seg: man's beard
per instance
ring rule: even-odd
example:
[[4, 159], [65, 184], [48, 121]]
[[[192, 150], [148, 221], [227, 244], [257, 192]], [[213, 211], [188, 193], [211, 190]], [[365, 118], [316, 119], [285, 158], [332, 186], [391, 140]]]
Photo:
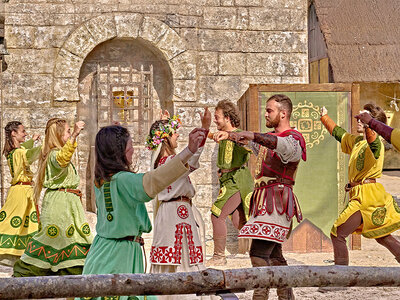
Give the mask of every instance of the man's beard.
[[275, 128], [279, 125], [280, 121], [279, 114], [278, 114], [275, 119], [271, 120], [266, 120], [266, 127], [269, 128]]

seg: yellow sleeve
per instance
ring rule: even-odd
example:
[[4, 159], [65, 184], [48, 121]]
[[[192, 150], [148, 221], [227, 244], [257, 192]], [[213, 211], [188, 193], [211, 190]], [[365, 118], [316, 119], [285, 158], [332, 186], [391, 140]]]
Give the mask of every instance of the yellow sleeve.
[[167, 187], [178, 179], [188, 171], [188, 167], [183, 164], [179, 156], [177, 155], [165, 164], [151, 171], [144, 174], [143, 179], [143, 184], [144, 190], [149, 197], [153, 198]]
[[77, 146], [77, 144], [76, 140], [74, 144], [72, 144], [70, 140], [68, 140], [61, 150], [57, 152], [56, 159], [59, 165], [63, 168], [64, 168], [69, 164]]
[[354, 146], [358, 141], [361, 137], [362, 140], [362, 137], [347, 133], [346, 132], [342, 138], [341, 143], [342, 152], [348, 154], [350, 154]]
[[392, 132], [391, 135], [391, 143], [399, 152], [400, 150], [400, 129], [395, 128]]
[[28, 164], [28, 162], [26, 156], [26, 149], [22, 149], [20, 148], [15, 150], [12, 156], [13, 162], [13, 175], [12, 184], [14, 184], [19, 181], [18, 180], [23, 170]]

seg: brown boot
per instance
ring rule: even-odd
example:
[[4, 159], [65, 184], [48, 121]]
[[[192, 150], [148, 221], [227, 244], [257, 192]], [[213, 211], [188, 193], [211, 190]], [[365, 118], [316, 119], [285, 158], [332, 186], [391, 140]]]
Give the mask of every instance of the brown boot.
[[228, 263], [227, 262], [225, 255], [226, 237], [215, 237], [213, 238], [214, 242], [214, 253], [211, 259], [210, 259], [206, 262], [206, 266], [208, 267], [213, 266], [224, 266]]
[[[259, 289], [254, 289], [253, 296], [252, 300], [267, 300], [269, 297], [269, 288], [257, 288]], [[251, 262], [253, 267], [262, 267], [267, 266], [270, 264], [264, 259], [259, 257], [251, 256], [250, 255]]]
[[[295, 298], [292, 287], [291, 289], [290, 287], [287, 288], [277, 288], [277, 295], [279, 300], [295, 300]], [[271, 266], [286, 266], [287, 264], [286, 260], [282, 257], [281, 259], [276, 258], [272, 258], [270, 261]]]

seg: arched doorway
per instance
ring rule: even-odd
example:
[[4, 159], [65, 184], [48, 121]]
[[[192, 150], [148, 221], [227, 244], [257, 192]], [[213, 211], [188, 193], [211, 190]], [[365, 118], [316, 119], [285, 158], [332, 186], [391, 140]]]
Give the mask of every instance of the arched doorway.
[[151, 44], [140, 38], [134, 39], [115, 38], [98, 45], [91, 51], [82, 64], [79, 80], [79, 95], [81, 100], [77, 107], [78, 117], [87, 123], [85, 133], [80, 142], [83, 163], [79, 164], [87, 170], [81, 170], [86, 174], [82, 181], [86, 181], [86, 207], [88, 211], [95, 211], [95, 203], [93, 191], [94, 153], [94, 143], [95, 135], [102, 126], [110, 125], [113, 121], [117, 121], [128, 128], [132, 135], [132, 139], [135, 149], [135, 169], [141, 172], [149, 169], [150, 152], [145, 149], [145, 140], [152, 122], [156, 119], [161, 108], [172, 110], [173, 82], [170, 67], [161, 52]]

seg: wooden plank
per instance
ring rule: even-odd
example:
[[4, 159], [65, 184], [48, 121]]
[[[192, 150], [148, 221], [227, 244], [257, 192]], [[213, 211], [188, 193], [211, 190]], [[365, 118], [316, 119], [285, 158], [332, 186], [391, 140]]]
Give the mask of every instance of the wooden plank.
[[353, 134], [357, 134], [357, 120], [353, 117], [358, 114], [361, 109], [360, 104], [360, 84], [352, 84], [351, 93], [351, 102], [350, 100], [351, 106], [351, 130]]
[[[249, 90], [249, 96], [247, 104], [248, 104], [248, 126], [247, 130], [250, 131], [256, 132], [260, 132], [260, 114], [259, 109], [260, 111], [259, 94], [258, 85], [250, 85]], [[252, 154], [249, 161], [249, 168], [251, 173], [253, 177], [255, 176], [256, 164], [256, 157]]]
[[314, 84], [318, 84], [319, 82], [319, 60], [312, 62], [309, 65], [309, 79], [310, 83]]
[[320, 60], [319, 67], [319, 82], [322, 83], [329, 83], [329, 58], [324, 58]]
[[352, 92], [352, 83], [324, 83], [320, 84], [278, 84], [258, 85], [258, 91], [263, 92], [304, 92], [323, 91], [327, 92], [331, 91], [342, 92], [347, 92], [345, 91]]

